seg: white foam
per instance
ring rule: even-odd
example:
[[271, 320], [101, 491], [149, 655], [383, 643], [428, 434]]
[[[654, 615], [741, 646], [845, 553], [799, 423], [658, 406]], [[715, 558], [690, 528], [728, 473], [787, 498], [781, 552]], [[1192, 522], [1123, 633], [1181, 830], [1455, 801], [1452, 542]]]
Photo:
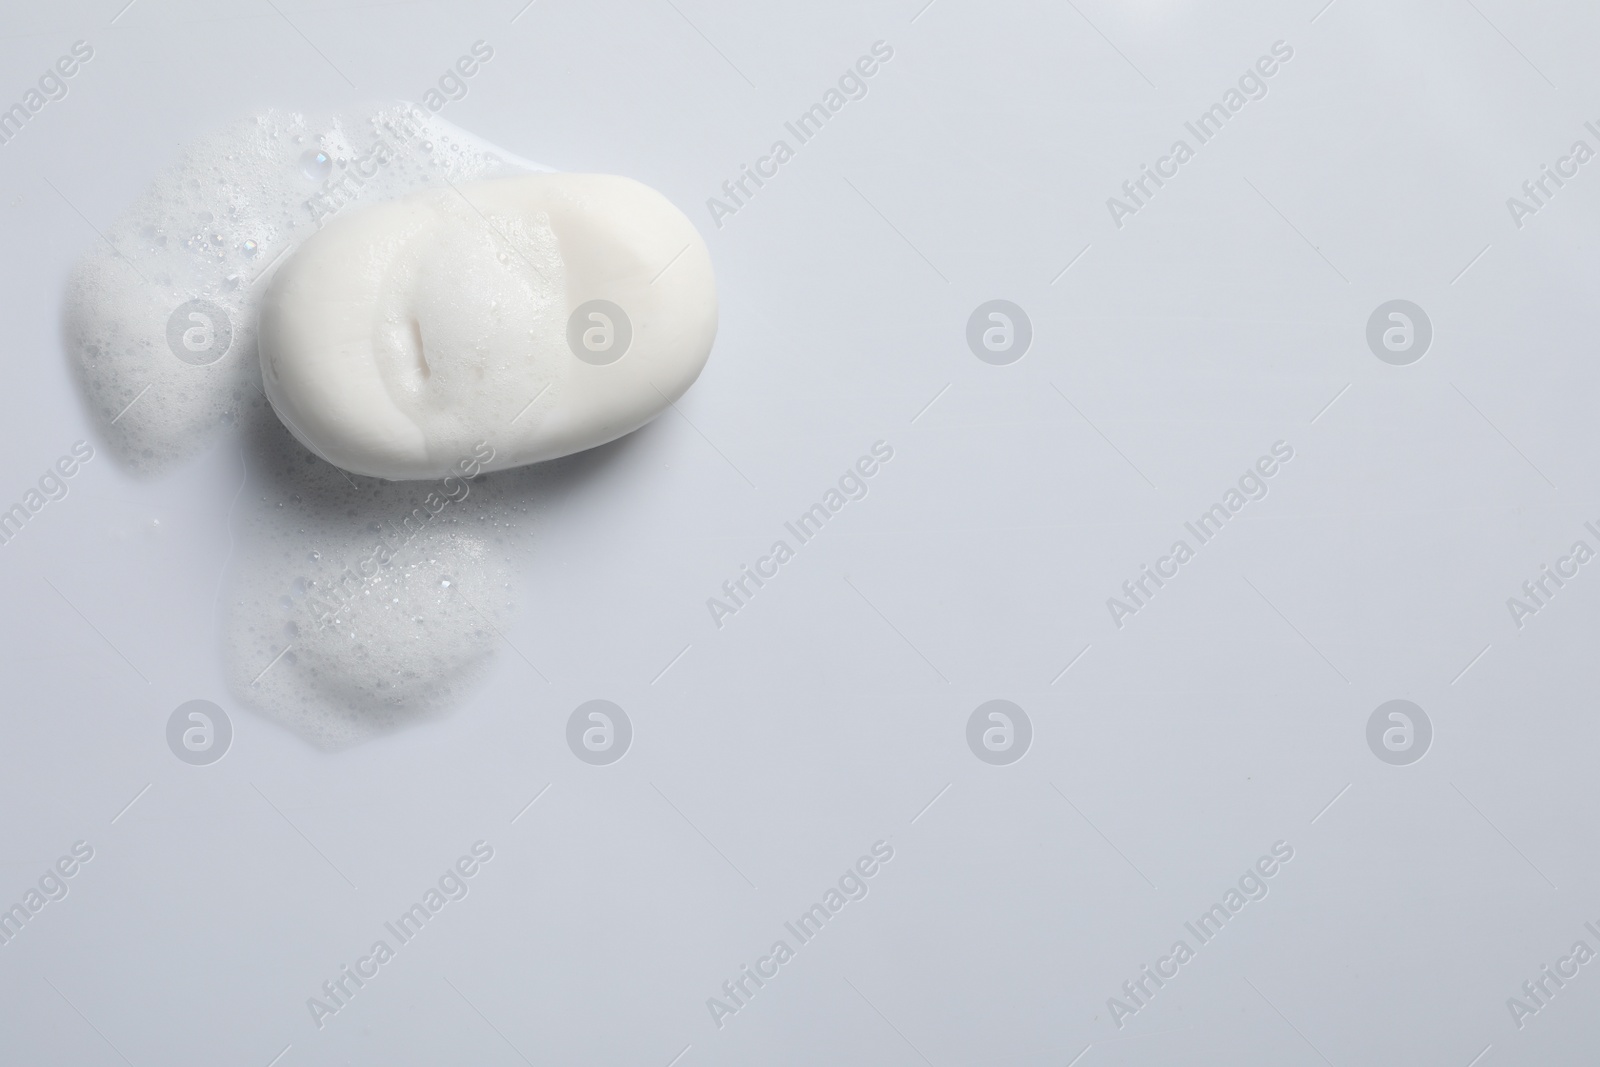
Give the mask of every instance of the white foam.
[[519, 471], [441, 482], [394, 482], [349, 475], [312, 455], [290, 435], [259, 397], [247, 415], [245, 485], [233, 526], [241, 542], [225, 598], [226, 667], [237, 697], [324, 747], [341, 747], [448, 709], [483, 671], [498, 648], [514, 604], [516, 558], [531, 538], [535, 486], [546, 474]]
[[[255, 335], [258, 304], [268, 276], [285, 254], [329, 220], [354, 207], [445, 184], [547, 169], [500, 150], [411, 105], [395, 104], [353, 114], [313, 117], [273, 109], [197, 140], [81, 258], [69, 282], [66, 323], [68, 350], [89, 406], [113, 452], [134, 469], [152, 473], [198, 451], [238, 417], [245, 403], [261, 390]], [[222, 318], [181, 308], [202, 300], [220, 310]], [[169, 324], [177, 312], [177, 338], [169, 345]], [[216, 321], [189, 319], [196, 313]]]
[[[230, 427], [241, 434], [248, 474], [232, 525], [241, 537], [224, 591], [223, 643], [228, 675], [238, 699], [323, 746], [338, 747], [445, 709], [484, 671], [512, 606], [512, 554], [527, 541], [533, 489], [546, 475], [529, 470], [477, 478], [436, 514], [428, 505], [429, 482], [393, 483], [348, 475], [311, 454], [284, 430], [262, 394], [255, 339], [257, 303], [276, 262], [329, 219], [353, 207], [444, 184], [542, 170], [409, 105], [388, 106], [322, 118], [270, 110], [195, 142], [75, 266], [67, 299], [67, 347], [85, 397], [111, 450], [134, 470], [153, 474], [198, 451]], [[369, 577], [346, 578], [383, 542], [393, 547]]]

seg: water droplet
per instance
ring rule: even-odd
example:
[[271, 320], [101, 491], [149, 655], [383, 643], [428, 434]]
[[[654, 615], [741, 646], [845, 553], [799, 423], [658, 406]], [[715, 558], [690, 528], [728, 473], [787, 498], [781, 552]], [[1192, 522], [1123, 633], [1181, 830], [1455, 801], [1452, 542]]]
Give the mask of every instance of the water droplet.
[[259, 244], [253, 240], [247, 240], [242, 243], [241, 248], [244, 253], [248, 256], [254, 257], [259, 251]]
[[331, 171], [331, 159], [326, 153], [318, 149], [313, 148], [306, 151], [300, 158], [300, 168], [305, 177], [313, 181], [319, 181], [325, 178]]

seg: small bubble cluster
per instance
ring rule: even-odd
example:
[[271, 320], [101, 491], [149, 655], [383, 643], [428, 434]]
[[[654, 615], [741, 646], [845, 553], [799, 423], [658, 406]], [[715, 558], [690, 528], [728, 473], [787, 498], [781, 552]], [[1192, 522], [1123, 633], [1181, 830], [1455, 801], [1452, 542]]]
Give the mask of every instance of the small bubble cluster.
[[341, 748], [448, 711], [483, 674], [507, 631], [516, 600], [518, 561], [532, 548], [537, 499], [557, 473], [538, 465], [450, 482], [395, 482], [350, 475], [314, 456], [288, 433], [264, 399], [256, 398], [245, 413], [247, 481], [231, 526], [241, 541], [227, 586], [224, 626], [226, 665], [231, 687], [244, 703], [325, 748]]

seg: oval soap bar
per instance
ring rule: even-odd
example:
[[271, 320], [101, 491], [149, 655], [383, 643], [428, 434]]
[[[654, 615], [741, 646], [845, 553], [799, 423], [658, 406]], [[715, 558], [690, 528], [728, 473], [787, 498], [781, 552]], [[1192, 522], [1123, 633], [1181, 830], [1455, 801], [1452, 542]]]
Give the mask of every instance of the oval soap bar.
[[617, 176], [550, 173], [449, 186], [362, 208], [334, 221], [304, 242], [277, 271], [263, 299], [259, 322], [259, 348], [266, 395], [288, 430], [320, 457], [351, 472], [394, 480], [442, 478], [488, 443], [495, 457], [481, 468], [495, 470], [550, 459], [603, 444], [642, 426], [689, 389], [709, 355], [718, 322], [715, 286], [707, 247], [689, 220], [661, 194], [637, 182]]

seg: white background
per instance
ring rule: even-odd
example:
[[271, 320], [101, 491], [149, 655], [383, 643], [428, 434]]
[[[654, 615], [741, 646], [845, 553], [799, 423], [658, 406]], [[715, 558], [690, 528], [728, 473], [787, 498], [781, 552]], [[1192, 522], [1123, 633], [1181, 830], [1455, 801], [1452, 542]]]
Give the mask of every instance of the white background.
[[[936, 1064], [1580, 1064], [1595, 1048], [1600, 965], [1590, 964], [1519, 1031], [1505, 1002], [1599, 921], [1592, 689], [1600, 579], [1585, 569], [1519, 631], [1505, 602], [1598, 520], [1593, 301], [1600, 163], [1590, 164], [1519, 230], [1505, 202], [1600, 118], [1600, 8], [1535, 0], [1294, 0], [736, 4], [705, 0], [370, 3], [10, 2], [0, 25], [0, 99], [9, 104], [79, 38], [96, 56], [0, 155], [6, 387], [0, 394], [0, 497], [9, 504], [78, 439], [98, 440], [61, 350], [59, 315], [69, 266], [193, 137], [266, 106], [326, 111], [421, 94], [478, 39], [496, 53], [443, 118], [557, 169], [623, 173], [661, 189], [703, 229], [718, 273], [722, 326], [709, 366], [683, 402], [632, 438], [552, 468], [525, 610], [505, 636], [549, 681], [506, 648], [490, 680], [449, 717], [332, 755], [235, 705], [223, 684], [214, 606], [240, 467], [234, 440], [153, 481], [124, 474], [106, 448], [0, 555], [0, 900], [9, 905], [76, 839], [95, 857], [0, 955], [0, 1061], [19, 1064]], [[744, 610], [715, 629], [704, 602], [880, 438], [896, 457]], [[479, 838], [496, 857], [347, 1007], [318, 1030], [305, 1003]], [[1296, 456], [1198, 558], [1119, 630], [1104, 603], [1280, 439]], [[1270, 888], [1120, 1029], [1106, 1003], [1279, 839], [1296, 849]], [[880, 39], [895, 57], [744, 209], [717, 229], [704, 203]], [[1280, 39], [1295, 57], [1138, 215], [1115, 227], [1105, 202]], [[720, 1030], [705, 1003], [880, 838], [896, 858]], [[210, 768], [179, 763], [163, 740], [170, 711], [197, 696], [231, 709], [234, 747]], [[625, 707], [634, 747], [614, 766], [583, 765], [563, 740], [571, 709], [599, 696]], [[1020, 763], [990, 767], [966, 748], [966, 717], [994, 697], [1022, 705], [1036, 733]], [[966, 348], [968, 314], [993, 297], [1021, 304], [1036, 336], [1020, 363], [991, 367]], [[1366, 348], [1367, 316], [1394, 297], [1422, 305], [1436, 334], [1421, 362], [1390, 367]], [[1390, 767], [1366, 747], [1367, 716], [1395, 697], [1425, 708], [1436, 735], [1420, 763]]]

